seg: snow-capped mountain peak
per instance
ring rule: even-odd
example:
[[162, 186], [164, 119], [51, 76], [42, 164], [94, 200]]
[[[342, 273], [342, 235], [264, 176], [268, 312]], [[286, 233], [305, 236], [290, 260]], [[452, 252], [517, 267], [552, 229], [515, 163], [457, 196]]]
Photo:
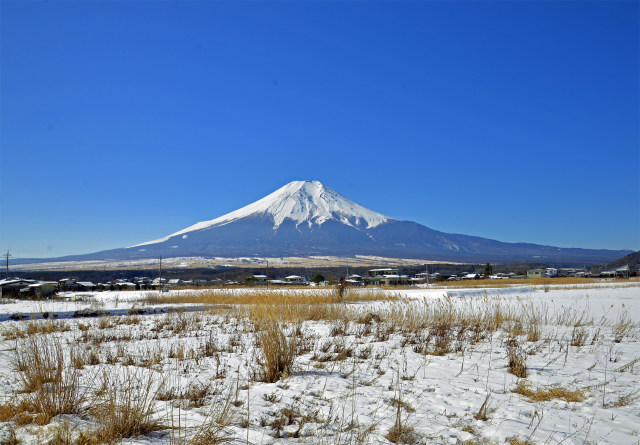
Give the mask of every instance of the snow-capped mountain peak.
[[140, 244], [133, 247], [163, 242], [175, 236], [181, 235], [186, 239], [191, 232], [225, 225], [244, 218], [253, 217], [269, 218], [273, 220], [273, 228], [277, 229], [285, 220], [293, 220], [296, 225], [305, 224], [311, 227], [315, 225], [319, 226], [330, 220], [333, 220], [358, 229], [366, 229], [374, 227], [394, 219], [368, 209], [354, 202], [318, 181], [293, 181], [261, 199], [244, 207], [212, 220], [200, 222], [168, 236], [160, 239]]

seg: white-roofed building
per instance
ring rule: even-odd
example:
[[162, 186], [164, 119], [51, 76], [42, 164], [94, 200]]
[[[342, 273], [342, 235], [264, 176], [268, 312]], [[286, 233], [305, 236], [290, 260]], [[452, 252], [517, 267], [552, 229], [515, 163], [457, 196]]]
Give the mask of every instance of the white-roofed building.
[[306, 280], [304, 277], [295, 275], [291, 275], [284, 278], [285, 283], [290, 284], [307, 284]]
[[265, 275], [253, 275], [253, 279], [256, 284], [266, 284], [267, 282], [267, 276]]

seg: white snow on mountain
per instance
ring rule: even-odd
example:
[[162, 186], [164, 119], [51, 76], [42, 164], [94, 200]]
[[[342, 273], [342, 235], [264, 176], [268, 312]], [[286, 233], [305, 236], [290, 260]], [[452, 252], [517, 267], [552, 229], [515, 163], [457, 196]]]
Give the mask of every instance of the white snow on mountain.
[[310, 228], [314, 225], [321, 225], [331, 219], [356, 228], [363, 229], [374, 227], [394, 219], [368, 209], [354, 202], [318, 181], [293, 181], [265, 197], [251, 204], [212, 220], [200, 222], [163, 238], [131, 246], [136, 247], [164, 242], [172, 237], [181, 235], [185, 238], [187, 233], [217, 226], [222, 226], [246, 217], [268, 217], [273, 219], [275, 230], [286, 220], [294, 220], [296, 225], [307, 224]]

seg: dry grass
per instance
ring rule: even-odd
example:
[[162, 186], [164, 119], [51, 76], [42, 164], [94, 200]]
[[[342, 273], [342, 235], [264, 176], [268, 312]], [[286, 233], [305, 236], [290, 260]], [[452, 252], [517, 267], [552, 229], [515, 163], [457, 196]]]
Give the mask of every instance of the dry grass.
[[153, 417], [154, 404], [162, 386], [154, 376], [153, 372], [144, 372], [127, 368], [121, 368], [119, 374], [108, 376], [105, 372], [102, 384], [104, 390], [101, 396], [95, 402], [90, 414], [101, 421], [101, 426], [95, 435], [100, 443], [112, 443], [124, 438], [146, 435], [152, 432], [168, 428], [157, 419]]
[[541, 402], [556, 399], [560, 399], [569, 402], [579, 402], [585, 399], [585, 395], [584, 391], [571, 391], [561, 387], [553, 387], [546, 389], [533, 390], [529, 382], [523, 380], [518, 383], [516, 389], [512, 392], [526, 396], [530, 401]]
[[474, 416], [475, 419], [483, 421], [488, 421], [489, 419], [489, 408], [490, 394], [487, 394], [487, 396], [484, 401], [477, 413]]
[[520, 346], [515, 338], [511, 338], [506, 343], [507, 347], [508, 371], [512, 374], [520, 378], [526, 378], [528, 373], [526, 364], [527, 354]]
[[33, 413], [33, 405], [27, 400], [23, 398], [21, 399], [15, 399], [7, 401], [7, 403], [0, 405], [0, 422], [15, 421], [17, 425], [24, 425], [33, 423], [36, 413]]
[[364, 290], [348, 289], [344, 291], [341, 299], [339, 293], [329, 289], [302, 289], [298, 292], [294, 290], [263, 290], [249, 291], [245, 289], [244, 292], [223, 292], [207, 291], [185, 292], [164, 294], [154, 293], [146, 296], [140, 301], [145, 304], [187, 304], [210, 305], [285, 305], [289, 306], [298, 305], [322, 305], [340, 302], [378, 301], [389, 301], [396, 300], [400, 296], [387, 293], [378, 289]]
[[584, 346], [587, 336], [585, 329], [575, 327], [572, 333], [571, 346], [579, 347]]
[[8, 429], [8, 433], [2, 443], [2, 445], [17, 445], [23, 442], [17, 438], [15, 432], [15, 431], [11, 425]]
[[393, 443], [408, 444], [412, 444], [417, 443], [418, 440], [414, 433], [414, 429], [403, 422], [402, 417], [401, 410], [401, 406], [397, 404], [396, 411], [396, 418], [393, 427], [389, 429], [388, 434], [384, 437], [388, 440]]
[[[237, 418], [232, 401], [232, 390], [228, 388], [228, 392], [224, 399], [212, 404], [211, 405], [204, 421], [198, 426], [194, 428], [186, 428], [180, 425], [172, 425], [171, 430], [170, 445], [215, 445], [234, 441], [236, 437], [230, 427]], [[180, 397], [179, 391], [173, 391], [175, 397]], [[210, 388], [207, 384], [202, 386], [207, 386], [207, 390]], [[186, 393], [192, 392], [189, 388]]]
[[71, 366], [66, 366], [65, 357], [62, 346], [57, 339], [49, 337], [28, 337], [17, 345], [14, 366], [22, 383], [24, 396], [18, 406], [22, 407], [21, 413], [27, 411], [34, 413], [33, 421], [40, 424], [47, 424], [55, 416], [61, 414], [73, 414], [78, 413], [84, 398], [80, 390], [79, 373], [77, 369]]
[[628, 335], [632, 330], [634, 326], [633, 321], [625, 309], [620, 315], [613, 327], [614, 331], [614, 340], [616, 343], [620, 343], [624, 337]]
[[266, 382], [273, 383], [289, 375], [291, 372], [294, 360], [296, 355], [297, 345], [296, 337], [292, 336], [287, 337], [284, 324], [283, 317], [286, 312], [286, 307], [275, 306], [271, 305], [261, 305], [252, 308], [251, 316], [257, 330], [256, 341], [262, 353], [262, 372], [259, 378]]
[[[180, 437], [174, 443], [196, 445], [231, 441], [233, 431], [227, 415], [211, 416], [199, 427], [163, 425], [154, 412], [155, 400], [170, 402], [158, 406], [206, 412], [207, 406], [220, 406], [222, 402], [216, 399], [218, 387], [227, 383], [216, 379], [235, 372], [228, 360], [249, 350], [256, 351], [258, 368], [253, 358], [245, 359], [247, 380], [253, 377], [266, 382], [276, 382], [292, 374], [298, 355], [309, 353], [310, 365], [327, 373], [339, 372], [346, 378], [353, 373], [360, 385], [369, 386], [390, 370], [385, 361], [397, 345], [424, 355], [460, 354], [447, 359], [456, 360], [461, 355], [465, 373], [468, 367], [463, 360], [489, 344], [507, 352], [501, 358], [513, 374], [523, 378], [527, 375], [527, 354], [522, 345], [541, 353], [546, 346], [556, 352], [558, 346], [584, 346], [591, 335], [588, 317], [574, 307], [555, 315], [541, 302], [507, 301], [493, 297], [461, 299], [447, 298], [416, 300], [398, 300], [391, 304], [368, 305], [348, 304], [349, 300], [389, 300], [388, 296], [380, 292], [371, 293], [348, 290], [344, 303], [336, 302], [334, 289], [314, 291], [266, 291], [224, 296], [235, 300], [232, 305], [222, 304], [203, 312], [178, 312], [150, 317], [130, 317], [139, 327], [127, 326], [126, 317], [103, 317], [77, 329], [73, 338], [86, 343], [64, 355], [57, 348], [31, 355], [31, 360], [45, 360], [62, 366], [36, 366], [24, 359], [16, 362], [16, 367], [23, 376], [23, 391], [31, 391], [15, 397], [15, 403], [0, 405], [0, 421], [13, 420], [19, 425], [44, 422], [31, 401], [39, 388], [49, 388], [58, 375], [70, 375], [71, 369], [84, 370], [84, 376], [96, 371], [86, 366], [103, 362], [103, 367], [112, 376], [105, 378], [96, 400], [86, 400], [81, 411], [98, 420], [99, 426], [83, 444], [110, 443], [168, 428]], [[189, 385], [183, 389], [159, 394], [159, 379], [153, 369], [167, 369], [167, 361], [186, 374], [209, 368], [211, 380]], [[390, 402], [397, 414], [380, 434], [395, 443], [410, 443], [421, 438], [406, 422], [413, 408], [398, 397]], [[533, 402], [552, 400], [580, 401], [585, 393], [554, 387], [533, 390], [525, 380], [513, 391]], [[312, 434], [313, 430], [303, 415], [287, 408], [268, 425], [288, 436]], [[617, 321], [610, 324], [616, 339], [635, 338], [636, 323], [623, 313]], [[487, 421], [492, 416], [488, 396], [477, 413], [471, 412], [469, 417]], [[25, 329], [22, 343], [56, 340], [57, 335], [28, 335]], [[333, 338], [323, 340], [313, 335], [318, 323], [305, 323], [310, 320], [322, 320], [323, 334], [328, 331]], [[75, 443], [79, 434], [61, 431], [59, 445]], [[277, 410], [283, 396], [272, 393], [263, 397]], [[629, 394], [609, 405], [614, 407], [631, 404], [635, 399]], [[360, 366], [376, 370], [378, 375], [368, 375], [361, 381]], [[243, 403], [236, 382], [236, 393], [225, 404]], [[250, 413], [247, 393], [247, 415], [242, 417], [247, 425], [257, 418]], [[415, 373], [404, 370], [397, 380], [413, 380]], [[424, 363], [441, 362], [439, 358], [423, 357]], [[632, 361], [614, 371], [622, 372], [634, 365]], [[176, 295], [157, 295], [163, 303]], [[147, 369], [125, 368], [120, 361]], [[383, 350], [373, 343], [389, 341]], [[301, 369], [308, 367], [305, 357], [300, 358]], [[28, 368], [49, 370], [31, 374]], [[349, 423], [352, 434], [361, 427]], [[331, 443], [345, 443], [340, 435]], [[423, 401], [411, 401], [420, 410]], [[141, 340], [150, 340], [146, 346], [138, 346]], [[300, 428], [293, 432], [292, 418]], [[253, 338], [257, 347], [251, 350]]]
[[41, 334], [50, 334], [58, 332], [65, 332], [70, 330], [70, 326], [67, 322], [58, 320], [32, 320], [27, 321], [26, 325], [22, 328], [20, 324], [16, 324], [8, 328], [2, 329], [2, 335], [5, 340], [12, 340], [24, 338], [30, 336]]
[[534, 445], [534, 442], [532, 442], [528, 440], [523, 440], [517, 437], [513, 437], [515, 438], [510, 438], [507, 443], [510, 445]]

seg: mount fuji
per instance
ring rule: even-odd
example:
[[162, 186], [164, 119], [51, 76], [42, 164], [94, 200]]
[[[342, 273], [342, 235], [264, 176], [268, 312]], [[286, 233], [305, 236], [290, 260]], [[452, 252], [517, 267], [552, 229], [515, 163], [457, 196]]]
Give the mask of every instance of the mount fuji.
[[372, 255], [384, 257], [464, 262], [541, 262], [553, 264], [590, 263], [610, 261], [622, 257], [632, 251], [562, 248], [524, 243], [507, 243], [478, 237], [440, 232], [412, 221], [400, 221], [368, 209], [354, 202], [318, 181], [294, 181], [259, 200], [237, 210], [209, 221], [200, 222], [162, 238], [128, 247], [56, 259], [71, 261], [94, 260], [127, 260], [163, 257], [242, 257], [258, 255], [264, 257], [288, 257]]

